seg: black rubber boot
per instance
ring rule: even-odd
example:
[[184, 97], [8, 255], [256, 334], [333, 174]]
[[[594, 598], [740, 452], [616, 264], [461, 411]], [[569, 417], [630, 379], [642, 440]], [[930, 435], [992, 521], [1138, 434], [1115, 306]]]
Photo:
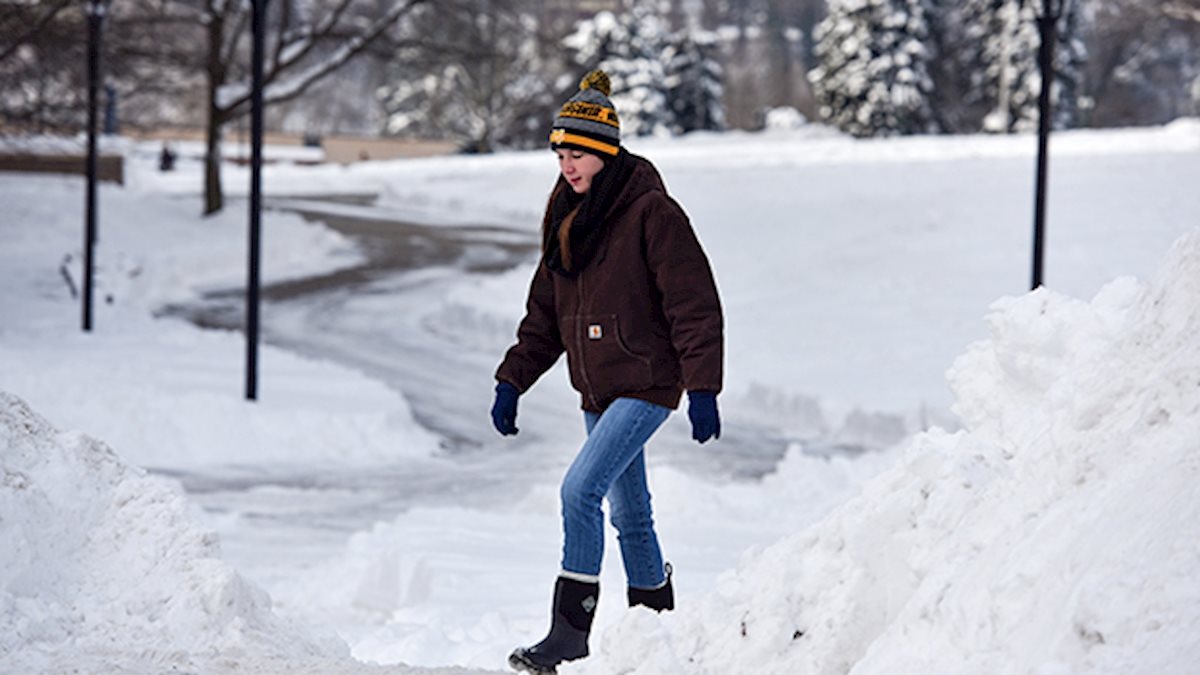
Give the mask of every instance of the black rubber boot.
[[666, 580], [661, 587], [654, 589], [643, 589], [628, 587], [627, 598], [629, 607], [644, 606], [658, 612], [674, 610], [674, 603], [672, 577], [673, 569], [670, 563], [665, 564]]
[[532, 673], [556, 673], [556, 667], [559, 663], [586, 657], [589, 653], [587, 644], [599, 593], [599, 584], [583, 582], [559, 576], [555, 586], [550, 632], [542, 641], [532, 647], [516, 649], [509, 657], [509, 665], [516, 670]]

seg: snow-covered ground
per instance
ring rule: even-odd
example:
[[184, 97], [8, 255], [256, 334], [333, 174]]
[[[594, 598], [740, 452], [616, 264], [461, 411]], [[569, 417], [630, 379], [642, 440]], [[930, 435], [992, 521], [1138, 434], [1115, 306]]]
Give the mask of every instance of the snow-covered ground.
[[[849, 672], [1185, 672], [1200, 659], [1196, 474], [1200, 416], [1200, 190], [1200, 122], [1186, 119], [1160, 129], [1062, 133], [1053, 140], [1046, 290], [1026, 295], [1034, 139], [1023, 137], [919, 138], [859, 142], [818, 130], [708, 136], [632, 145], [657, 162], [711, 255], [728, 313], [728, 387], [721, 404], [731, 435], [706, 451], [754, 459], [768, 430], [792, 444], [772, 473], [752, 480], [650, 458], [661, 535], [676, 566], [680, 611], [664, 617], [623, 610], [619, 564], [607, 561], [592, 660], [563, 670], [603, 673]], [[353, 657], [382, 663], [499, 667], [508, 649], [541, 636], [558, 555], [555, 474], [583, 433], [561, 372], [551, 372], [522, 405], [523, 445], [492, 438], [474, 455], [455, 454], [413, 418], [413, 390], [364, 370], [264, 346], [259, 403], [241, 402], [243, 342], [238, 333], [202, 330], [154, 312], [242, 282], [246, 216], [239, 200], [216, 218], [199, 218], [197, 164], [184, 158], [173, 174], [158, 174], [150, 147], [134, 150], [126, 188], [102, 185], [97, 331], [84, 336], [69, 285], [78, 283], [82, 189], [79, 179], [1, 174], [0, 388], [3, 398], [3, 480], [0, 484], [0, 665], [44, 673], [80, 662], [90, 671], [347, 670]], [[265, 176], [269, 195], [380, 194], [375, 205], [310, 204], [331, 213], [446, 225], [491, 225], [531, 241], [555, 167], [546, 152], [306, 168], [272, 165]], [[350, 316], [358, 328], [396, 329], [395, 307], [420, 315], [403, 319], [428, 331], [432, 358], [467, 355], [469, 377], [444, 387], [481, 408], [455, 434], [484, 439], [490, 373], [518, 318], [533, 260], [501, 274], [438, 273], [436, 290], [396, 283], [387, 294], [357, 299]], [[345, 237], [283, 211], [266, 216], [266, 280], [293, 279], [360, 264], [365, 254]], [[436, 492], [400, 482], [413, 495], [388, 514], [364, 484], [437, 475]], [[229, 169], [224, 182], [235, 194], [245, 182], [242, 170]], [[660, 444], [687, 432], [676, 415]], [[501, 466], [503, 490], [480, 477]], [[194, 488], [182, 497], [172, 475]]]

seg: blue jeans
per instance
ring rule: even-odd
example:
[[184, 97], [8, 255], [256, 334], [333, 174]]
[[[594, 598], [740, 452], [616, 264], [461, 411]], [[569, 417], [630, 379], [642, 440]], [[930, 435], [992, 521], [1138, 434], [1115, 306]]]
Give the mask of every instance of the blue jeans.
[[666, 581], [661, 551], [654, 528], [644, 460], [644, 445], [670, 414], [670, 409], [638, 399], [618, 398], [601, 414], [584, 411], [588, 437], [564, 478], [561, 491], [564, 537], [562, 568], [565, 572], [589, 576], [599, 576], [604, 548], [604, 525], [601, 504], [603, 497], [608, 496], [612, 523], [616, 527], [628, 583], [631, 587], [647, 589], [657, 588]]

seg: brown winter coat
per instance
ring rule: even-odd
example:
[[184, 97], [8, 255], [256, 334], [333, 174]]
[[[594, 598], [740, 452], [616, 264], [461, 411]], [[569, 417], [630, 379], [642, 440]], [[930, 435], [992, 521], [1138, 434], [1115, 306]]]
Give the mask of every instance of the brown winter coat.
[[496, 373], [497, 380], [513, 384], [522, 394], [566, 351], [571, 383], [581, 393], [583, 409], [600, 413], [617, 397], [632, 397], [676, 409], [683, 390], [720, 392], [723, 378], [723, 315], [709, 263], [683, 210], [669, 195], [651, 162], [633, 155], [633, 171], [604, 218], [605, 234], [594, 255], [573, 277], [551, 272], [542, 260], [531, 283], [526, 313], [517, 330], [518, 341], [507, 353]]

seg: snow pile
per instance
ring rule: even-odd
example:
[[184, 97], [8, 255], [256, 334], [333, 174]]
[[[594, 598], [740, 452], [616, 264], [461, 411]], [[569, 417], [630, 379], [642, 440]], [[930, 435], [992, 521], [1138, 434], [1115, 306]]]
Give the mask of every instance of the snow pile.
[[996, 303], [989, 319], [992, 337], [969, 348], [948, 373], [965, 430], [954, 434], [936, 430], [916, 437], [897, 466], [868, 483], [861, 494], [816, 526], [747, 557], [700, 606], [662, 617], [639, 610], [594, 641], [595, 658], [562, 670], [572, 673], [793, 673], [1064, 672], [1182, 673], [1200, 662], [1200, 476], [1200, 237], [1200, 230], [1177, 241], [1158, 280], [1146, 286], [1130, 279], [1115, 280], [1088, 303], [1043, 290]]
[[84, 435], [57, 432], [16, 397], [0, 392], [0, 433], [2, 480], [0, 484], [0, 571], [0, 649], [9, 667], [20, 664], [23, 671], [93, 670], [118, 659], [127, 667], [132, 654], [145, 669], [157, 672], [174, 667], [212, 669], [224, 662], [268, 662], [290, 656], [312, 658], [341, 656], [337, 643], [316, 641], [271, 614], [269, 599], [221, 561], [215, 536], [192, 525], [183, 496], [165, 481], [124, 465], [108, 447]]
[[216, 535], [195, 525], [184, 496], [170, 482], [125, 465], [105, 444], [77, 432], [58, 432], [17, 397], [0, 390], [0, 659], [6, 672], [87, 672], [92, 673], [231, 672], [412, 673], [429, 671], [405, 668], [376, 669], [350, 659], [348, 648], [335, 637], [317, 637], [272, 612], [270, 598], [222, 561]]

